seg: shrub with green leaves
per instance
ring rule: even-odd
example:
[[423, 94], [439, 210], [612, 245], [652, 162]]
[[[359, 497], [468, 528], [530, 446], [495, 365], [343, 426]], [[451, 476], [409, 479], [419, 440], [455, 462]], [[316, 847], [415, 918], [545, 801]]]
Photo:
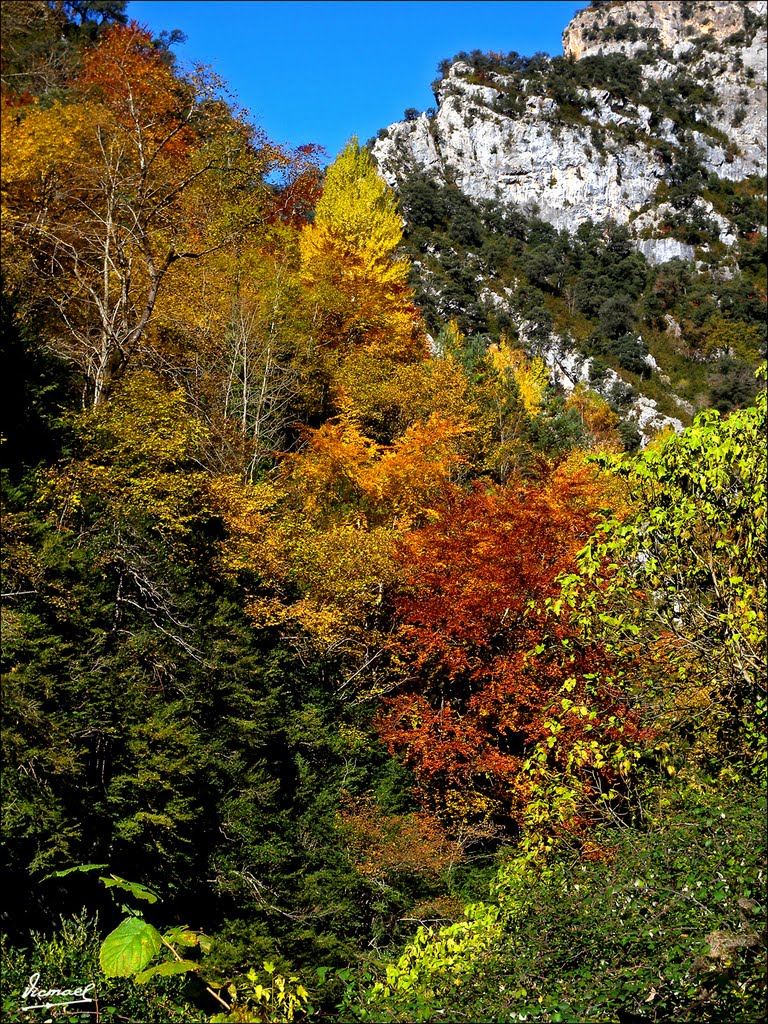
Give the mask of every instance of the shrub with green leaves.
[[0, 951], [3, 968], [0, 977], [2, 996], [2, 1020], [11, 1024], [41, 1024], [44, 1020], [56, 1019], [63, 1011], [40, 1010], [22, 1011], [21, 1007], [28, 1004], [21, 997], [33, 974], [40, 973], [39, 987], [68, 989], [91, 984], [94, 1002], [70, 1007], [66, 1019], [72, 1021], [93, 1021], [96, 1007], [100, 1021], [130, 1020], [150, 1024], [193, 1024], [207, 1019], [207, 1015], [195, 1007], [185, 993], [188, 986], [184, 979], [156, 982], [140, 988], [128, 977], [105, 977], [99, 965], [100, 935], [101, 927], [98, 919], [84, 910], [80, 914], [60, 919], [50, 933], [33, 932], [24, 945], [11, 943], [4, 935]]
[[[488, 906], [465, 924], [418, 935], [399, 962], [382, 967], [382, 979], [347, 998], [340, 1020], [401, 1021], [588, 1022], [726, 1022], [750, 1024], [760, 1019], [766, 995], [764, 792], [760, 787], [698, 777], [678, 778], [645, 786], [637, 796], [638, 820], [632, 825], [610, 826], [591, 836], [588, 846], [555, 850], [546, 857], [517, 855], [501, 868], [493, 891], [497, 906]], [[461, 957], [461, 971], [454, 964], [457, 951]]]
[[601, 525], [579, 556], [579, 572], [563, 579], [563, 597], [570, 619], [580, 625], [585, 642], [603, 644], [636, 673], [632, 698], [668, 740], [686, 744], [696, 756], [717, 765], [723, 757], [747, 762], [755, 773], [763, 769], [765, 759], [766, 665], [766, 391], [759, 391], [755, 405], [724, 418], [714, 409], [701, 413], [687, 431], [661, 439], [633, 459], [600, 456], [595, 460], [627, 480], [632, 510], [627, 517], [609, 519]]

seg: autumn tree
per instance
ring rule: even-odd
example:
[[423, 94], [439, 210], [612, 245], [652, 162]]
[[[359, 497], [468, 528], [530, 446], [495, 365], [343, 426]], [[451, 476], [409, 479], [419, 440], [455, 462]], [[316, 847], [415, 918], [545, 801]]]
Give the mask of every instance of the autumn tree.
[[340, 815], [341, 835], [347, 844], [354, 859], [356, 869], [365, 876], [383, 880], [400, 874], [410, 875], [437, 876], [461, 861], [462, 853], [459, 844], [449, 838], [435, 816], [422, 811], [400, 814], [386, 814], [369, 798], [354, 799], [348, 796], [343, 803]]
[[277, 159], [277, 151], [221, 101], [218, 80], [202, 70], [185, 79], [175, 75], [147, 32], [134, 24], [107, 28], [98, 45], [84, 54], [82, 71], [74, 83], [73, 101], [6, 109], [3, 124], [4, 153], [3, 188], [5, 241], [17, 264], [13, 282], [31, 304], [49, 308], [51, 338], [83, 370], [91, 399], [98, 404], [135, 357], [146, 336], [160, 294], [175, 263], [200, 258], [226, 246], [247, 227], [264, 221], [267, 203], [263, 175]]
[[[403, 362], [389, 358], [375, 351], [355, 350], [343, 360], [334, 373], [335, 402], [343, 413], [355, 417], [369, 435], [380, 444], [390, 444], [404, 433], [413, 423], [426, 420], [433, 414], [472, 426], [479, 415], [468, 379], [461, 365], [452, 358], [433, 357], [415, 362]], [[472, 444], [467, 434], [468, 448]]]
[[[216, 472], [242, 471], [249, 479], [271, 465], [274, 455], [294, 441], [293, 424], [313, 418], [320, 402], [310, 343], [312, 313], [307, 292], [299, 277], [298, 237], [319, 187], [318, 146], [281, 150], [264, 195], [264, 222], [238, 234], [203, 259], [181, 259], [174, 267], [172, 285], [159, 293], [152, 320], [150, 360], [173, 385], [184, 388], [191, 406], [210, 428], [204, 454], [206, 466]], [[232, 217], [226, 195], [221, 205], [209, 199], [205, 215], [213, 221]]]
[[303, 227], [312, 220], [318, 200], [322, 194], [322, 175], [321, 164], [326, 155], [323, 147], [313, 143], [306, 143], [298, 146], [292, 151], [291, 160], [281, 171], [276, 192], [276, 202], [272, 215], [285, 223]]
[[530, 360], [520, 349], [513, 349], [507, 338], [502, 338], [500, 342], [489, 347], [487, 358], [490, 365], [499, 376], [508, 380], [513, 377], [521, 401], [529, 417], [534, 415], [542, 408], [545, 391], [549, 383], [549, 373], [543, 360], [537, 356]]
[[359, 345], [374, 346], [378, 352], [412, 360], [423, 354], [423, 338], [407, 281], [410, 267], [407, 260], [398, 256], [397, 249], [402, 239], [402, 222], [397, 210], [396, 198], [379, 175], [368, 152], [352, 139], [326, 173], [322, 196], [317, 204], [314, 222], [303, 231], [300, 244], [303, 278], [313, 287], [317, 302], [319, 339], [325, 344], [345, 348]]
[[299, 453], [285, 455], [272, 475], [253, 487], [228, 478], [215, 483], [223, 515], [232, 535], [223, 558], [227, 571], [248, 581], [251, 596], [247, 610], [256, 623], [280, 625], [293, 644], [309, 656], [338, 657], [357, 674], [361, 665], [380, 655], [388, 625], [387, 599], [400, 573], [392, 555], [396, 538], [428, 516], [462, 461], [462, 440], [467, 428], [436, 414], [413, 424], [392, 444], [383, 447], [366, 435], [351, 417], [341, 416], [316, 429], [304, 428], [305, 448]]
[[581, 382], [579, 382], [566, 400], [566, 409], [574, 409], [578, 414], [590, 439], [590, 447], [616, 451], [621, 448], [621, 439], [618, 428], [619, 418], [604, 399]]
[[155, 311], [152, 341], [153, 362], [174, 385], [185, 389], [191, 406], [210, 429], [203, 456], [207, 467], [215, 473], [240, 473], [252, 480], [272, 466], [275, 455], [295, 443], [296, 425], [315, 416], [323, 393], [312, 373], [316, 366], [308, 342], [313, 314], [298, 274], [297, 228], [279, 218], [203, 260], [182, 261], [175, 273], [173, 287], [160, 295]]
[[293, 246], [285, 242], [283, 246], [260, 252], [251, 265], [246, 278], [237, 282], [230, 309], [230, 317], [225, 334], [227, 366], [224, 394], [224, 416], [237, 421], [241, 437], [246, 441], [248, 452], [246, 474], [251, 480], [257, 468], [283, 448], [287, 422], [296, 419], [300, 404], [300, 372], [294, 361], [297, 351], [297, 332], [305, 322], [301, 316], [301, 289], [289, 256]]
[[529, 437], [532, 422], [545, 408], [550, 375], [543, 361], [537, 357], [530, 358], [522, 350], [514, 348], [507, 337], [503, 335], [498, 343], [489, 344], [484, 336], [465, 337], [456, 320], [451, 320], [441, 330], [436, 341], [442, 361], [462, 370], [468, 383], [467, 390], [473, 406], [472, 423], [475, 428], [474, 457], [475, 467], [503, 484], [511, 475], [527, 471], [536, 458]]
[[[610, 682], [610, 665], [601, 649], [570, 646], [568, 624], [553, 622], [545, 603], [559, 592], [558, 575], [574, 565], [576, 553], [595, 527], [605, 495], [598, 481], [572, 467], [569, 472], [555, 475], [545, 489], [514, 482], [503, 489], [475, 492], [450, 502], [437, 520], [405, 536], [398, 550], [404, 584], [396, 603], [399, 619], [396, 695], [385, 699], [378, 719], [382, 736], [415, 772], [422, 804], [450, 823], [455, 831], [484, 835], [489, 826], [510, 829], [536, 815], [550, 816], [549, 825], [574, 825], [613, 773], [602, 750], [623, 735], [636, 735], [638, 726]], [[548, 791], [554, 778], [561, 792], [553, 804]]]
[[20, 0], [4, 8], [2, 21], [1, 76], [4, 90], [22, 96], [42, 96], [55, 89], [64, 89], [77, 70], [83, 46], [94, 42], [111, 24], [126, 24], [126, 0]]
[[683, 434], [661, 437], [633, 460], [605, 454], [599, 462], [626, 483], [632, 503], [630, 515], [605, 521], [580, 555], [578, 571], [563, 579], [563, 598], [585, 641], [602, 643], [628, 664], [639, 651], [647, 661], [664, 667], [654, 685], [639, 696], [661, 728], [690, 745], [692, 757], [719, 760], [724, 749], [759, 766], [765, 759], [766, 557], [766, 392], [761, 388], [753, 406], [724, 417], [712, 409], [701, 413]]
[[498, 343], [490, 346], [482, 363], [483, 373], [477, 385], [477, 399], [483, 411], [482, 417], [486, 466], [500, 482], [504, 482], [515, 472], [521, 472], [531, 461], [531, 446], [526, 436], [532, 419], [543, 410], [550, 374], [540, 357], [529, 358], [522, 350], [513, 348], [506, 336]]
[[707, 319], [705, 332], [701, 345], [701, 354], [706, 357], [737, 357], [754, 364], [765, 351], [764, 333], [758, 325], [736, 320], [729, 316], [718, 313]]

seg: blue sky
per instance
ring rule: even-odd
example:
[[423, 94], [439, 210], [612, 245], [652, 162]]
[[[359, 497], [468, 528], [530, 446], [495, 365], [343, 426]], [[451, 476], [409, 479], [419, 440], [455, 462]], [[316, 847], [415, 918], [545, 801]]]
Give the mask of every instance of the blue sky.
[[353, 134], [363, 143], [381, 128], [402, 118], [405, 107], [425, 109], [434, 103], [430, 87], [440, 60], [462, 50], [517, 51], [525, 56], [541, 51], [554, 55], [562, 53], [561, 33], [576, 11], [586, 6], [585, 0], [371, 0], [278, 0], [129, 0], [128, 15], [154, 32], [181, 29], [188, 41], [174, 49], [180, 61], [209, 63], [230, 84], [239, 102], [275, 142], [289, 144], [320, 143], [333, 158]]

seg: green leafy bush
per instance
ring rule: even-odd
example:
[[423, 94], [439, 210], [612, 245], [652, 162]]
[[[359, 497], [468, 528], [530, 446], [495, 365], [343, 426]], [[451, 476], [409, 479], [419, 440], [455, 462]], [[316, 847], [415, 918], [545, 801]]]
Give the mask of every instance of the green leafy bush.
[[[765, 995], [765, 793], [747, 783], [690, 778], [646, 785], [636, 795], [636, 824], [610, 826], [594, 834], [581, 850], [563, 848], [542, 858], [516, 857], [500, 870], [495, 889], [496, 906], [475, 913], [470, 957], [469, 937], [453, 928], [418, 936], [400, 963], [387, 967], [382, 981], [347, 999], [341, 1020], [548, 1022], [686, 1022], [711, 1021], [751, 1024], [761, 1018]], [[463, 954], [461, 974], [454, 973], [452, 955]]]

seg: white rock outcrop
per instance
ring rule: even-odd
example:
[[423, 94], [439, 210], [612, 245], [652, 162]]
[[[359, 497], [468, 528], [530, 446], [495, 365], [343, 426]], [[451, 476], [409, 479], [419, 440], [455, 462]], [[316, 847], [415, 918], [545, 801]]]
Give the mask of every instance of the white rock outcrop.
[[[639, 249], [653, 262], [694, 258], [694, 247], [666, 236], [659, 227], [664, 211], [656, 195], [668, 172], [661, 143], [679, 147], [674, 123], [645, 106], [619, 102], [605, 90], [584, 90], [584, 116], [573, 121], [560, 117], [554, 99], [535, 95], [521, 97], [517, 114], [502, 114], [499, 100], [507, 84], [503, 75], [493, 75], [494, 86], [470, 82], [471, 66], [457, 61], [440, 84], [436, 114], [391, 125], [373, 146], [373, 154], [386, 180], [393, 186], [411, 167], [454, 183], [471, 199], [492, 199], [526, 208], [560, 229], [573, 230], [587, 220], [611, 219], [629, 225]], [[642, 49], [650, 51], [639, 65], [645, 82], [668, 79], [684, 67], [688, 80], [706, 86], [715, 98], [695, 112], [702, 129], [691, 133], [706, 169], [732, 181], [766, 172], [766, 0], [696, 0], [630, 0], [580, 11], [563, 34], [565, 54], [576, 59], [608, 53], [636, 54]], [[700, 211], [716, 223], [721, 241], [730, 246], [736, 239], [729, 222], [710, 209]], [[640, 38], [623, 38], [622, 31], [639, 34]]]

